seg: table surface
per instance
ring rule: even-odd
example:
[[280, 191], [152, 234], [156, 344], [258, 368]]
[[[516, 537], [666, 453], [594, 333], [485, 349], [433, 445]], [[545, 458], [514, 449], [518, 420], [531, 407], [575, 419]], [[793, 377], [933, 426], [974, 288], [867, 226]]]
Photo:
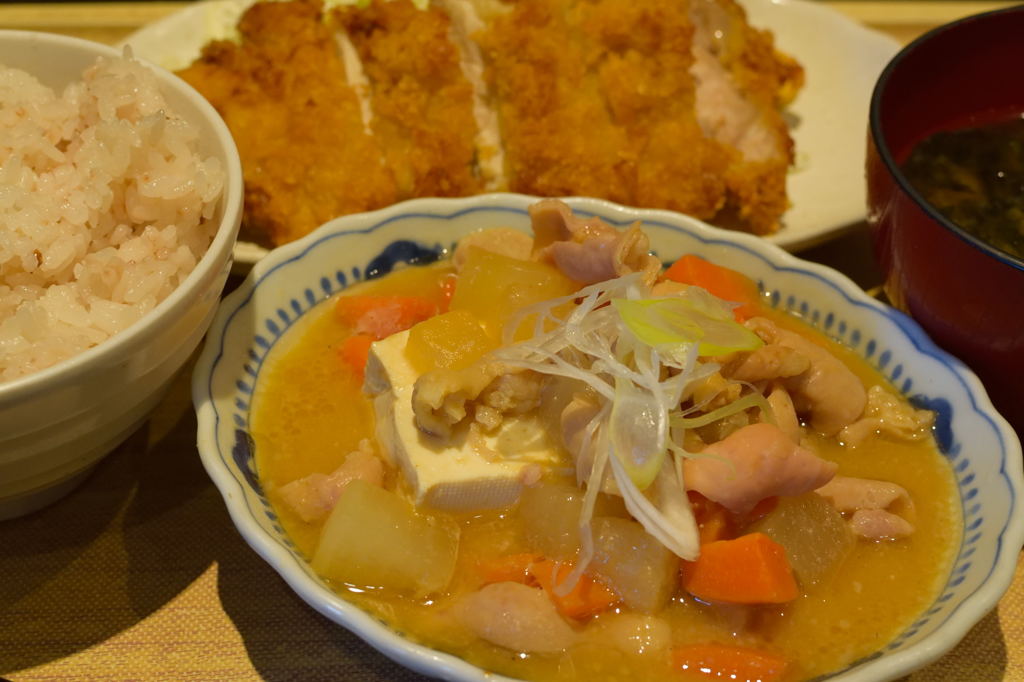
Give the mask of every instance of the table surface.
[[[395, 681], [425, 679], [400, 667], [306, 606], [237, 534], [218, 493], [202, 469], [195, 447], [196, 420], [190, 404], [187, 369], [145, 426], [104, 461], [79, 489], [57, 504], [27, 517], [0, 523], [0, 674], [11, 680], [295, 680], [339, 679]], [[1024, 680], [1024, 561], [1019, 561], [1011, 590], [950, 654], [906, 679], [914, 681]], [[0, 27], [52, 31], [112, 43], [146, 24], [188, 5], [184, 2], [0, 3]], [[966, 15], [1011, 4], [995, 2], [822, 2], [905, 43], [929, 28]], [[867, 289], [880, 280], [871, 260], [865, 225], [800, 255], [836, 268]]]

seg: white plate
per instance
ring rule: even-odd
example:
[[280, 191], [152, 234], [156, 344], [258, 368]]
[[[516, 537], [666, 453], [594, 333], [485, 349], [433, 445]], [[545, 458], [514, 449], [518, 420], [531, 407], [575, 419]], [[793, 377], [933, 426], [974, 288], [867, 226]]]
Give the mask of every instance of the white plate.
[[[804, 0], [739, 0], [747, 10], [752, 25], [773, 31], [778, 48], [795, 57], [806, 70], [806, 85], [790, 109], [797, 154], [795, 168], [790, 172], [788, 190], [792, 207], [783, 217], [783, 229], [765, 239], [793, 252], [818, 244], [863, 221], [865, 213], [865, 141], [869, 100], [876, 78], [900, 46], [894, 39], [868, 29], [832, 9]], [[130, 35], [122, 42], [132, 47], [135, 54], [173, 70], [189, 65], [209, 40], [230, 35], [240, 13], [254, 0], [206, 0], [170, 15]], [[236, 262], [250, 265], [267, 253], [265, 249], [242, 241], [235, 251]]]

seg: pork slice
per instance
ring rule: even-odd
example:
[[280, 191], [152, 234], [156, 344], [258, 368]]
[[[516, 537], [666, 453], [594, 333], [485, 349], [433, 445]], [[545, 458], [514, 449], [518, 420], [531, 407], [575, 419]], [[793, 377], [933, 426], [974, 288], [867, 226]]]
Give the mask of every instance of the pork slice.
[[574, 215], [569, 207], [561, 201], [550, 199], [533, 204], [529, 209], [534, 233], [534, 258], [543, 261], [550, 261], [571, 279], [587, 284], [596, 283], [635, 272], [642, 272], [646, 284], [653, 284], [661, 267], [661, 262], [649, 253], [650, 241], [637, 222], [625, 230], [617, 230], [598, 218], [583, 218]]
[[359, 449], [348, 454], [342, 464], [332, 474], [314, 473], [290, 482], [278, 490], [283, 503], [305, 522], [311, 523], [323, 520], [331, 511], [344, 488], [352, 481], [358, 479], [380, 486], [383, 482], [384, 470], [383, 462], [374, 454], [370, 442], [364, 439], [359, 445]]
[[778, 386], [773, 388], [767, 396], [767, 400], [772, 409], [777, 424], [794, 443], [799, 443], [803, 434], [792, 400], [785, 388]]
[[689, 0], [689, 14], [694, 28], [692, 65], [689, 70], [694, 82], [696, 120], [704, 135], [735, 155], [723, 175], [726, 192], [725, 211], [716, 218], [719, 224], [731, 224], [761, 234], [769, 234], [779, 229], [782, 216], [789, 204], [786, 195], [787, 172], [794, 159], [793, 143], [782, 108], [795, 97], [803, 82], [803, 70], [794, 60], [776, 51], [771, 33], [753, 28], [747, 21], [745, 12], [736, 0]]
[[867, 394], [861, 381], [843, 362], [824, 347], [817, 344], [798, 333], [780, 327], [766, 318], [752, 318], [745, 323], [767, 343], [787, 347], [806, 357], [810, 364], [807, 370], [784, 380], [798, 412], [808, 414], [811, 427], [825, 435], [832, 436], [862, 416], [867, 402]]
[[830, 501], [840, 513], [851, 513], [861, 510], [870, 510], [887, 509], [896, 503], [911, 504], [910, 497], [906, 490], [897, 484], [885, 481], [842, 476], [837, 476], [815, 491]]
[[896, 513], [898, 511], [913, 518], [914, 506], [909, 493], [900, 485], [886, 481], [838, 476], [831, 481], [815, 491], [834, 505], [836, 509], [848, 517], [848, 524], [855, 535], [870, 540], [899, 539], [911, 535], [915, 528], [908, 519]]
[[904, 538], [914, 533], [914, 527], [904, 518], [896, 514], [880, 509], [864, 509], [854, 512], [849, 521], [849, 526], [855, 535], [870, 540], [894, 540]]
[[457, 618], [470, 630], [482, 639], [514, 651], [528, 653], [557, 653], [563, 651], [576, 641], [577, 634], [566, 621], [561, 618], [552, 602], [541, 589], [514, 582], [500, 582], [487, 585], [480, 589], [461, 598], [454, 607]]
[[574, 241], [581, 242], [588, 239], [615, 235], [616, 230], [599, 218], [585, 218], [575, 215], [567, 204], [557, 199], [545, 199], [530, 205], [529, 212], [534, 239], [534, 249], [536, 253], [554, 242], [563, 241]]
[[917, 409], [881, 386], [875, 385], [868, 390], [866, 407], [860, 419], [842, 429], [839, 436], [846, 444], [855, 447], [866, 441], [873, 433], [897, 440], [916, 441], [926, 437], [934, 422], [935, 414], [930, 411]]
[[745, 162], [756, 162], [789, 156], [787, 146], [772, 118], [776, 115], [775, 111], [761, 105], [746, 94], [732, 76], [724, 61], [725, 53], [742, 39], [743, 28], [722, 2], [715, 0], [693, 0], [690, 15], [694, 25], [693, 63], [690, 70], [696, 85], [696, 114], [698, 122], [706, 135], [739, 151]]
[[700, 457], [688, 459], [684, 462], [684, 478], [687, 489], [696, 491], [736, 513], [746, 513], [764, 498], [780, 495], [798, 495], [820, 488], [834, 476], [837, 465], [821, 458], [796, 443], [777, 426], [767, 423], [756, 423], [741, 428], [722, 440], [707, 446]]
[[347, 82], [351, 87], [359, 103], [361, 119], [364, 133], [369, 136], [373, 136], [372, 125], [373, 113], [370, 98], [370, 84], [356, 49], [346, 32], [338, 28], [333, 33], [336, 50], [343, 66]]
[[752, 383], [796, 376], [810, 369], [810, 362], [808, 358], [792, 348], [782, 345], [769, 343], [753, 351], [736, 354], [722, 369], [723, 375], [734, 380]]
[[707, 136], [732, 147], [738, 151], [745, 161], [754, 162], [777, 158], [785, 153], [785, 148], [776, 132], [761, 115], [761, 110], [752, 102], [746, 99], [717, 58], [706, 49], [696, 46], [693, 51], [694, 61], [691, 70], [696, 86], [696, 116], [701, 128]]

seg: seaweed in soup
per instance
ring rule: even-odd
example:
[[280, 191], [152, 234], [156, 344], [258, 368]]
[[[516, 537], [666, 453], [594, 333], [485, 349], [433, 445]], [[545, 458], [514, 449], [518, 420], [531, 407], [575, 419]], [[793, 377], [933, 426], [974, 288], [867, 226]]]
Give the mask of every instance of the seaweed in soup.
[[916, 145], [903, 167], [910, 182], [939, 212], [966, 231], [992, 246], [1018, 258], [1024, 258], [1024, 117], [988, 125], [935, 133]]

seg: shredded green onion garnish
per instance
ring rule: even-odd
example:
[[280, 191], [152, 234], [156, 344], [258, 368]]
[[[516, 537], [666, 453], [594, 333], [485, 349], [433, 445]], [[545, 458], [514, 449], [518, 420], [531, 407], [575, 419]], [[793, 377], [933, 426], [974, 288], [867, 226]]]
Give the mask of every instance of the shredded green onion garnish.
[[616, 299], [611, 301], [627, 328], [639, 341], [664, 353], [671, 353], [692, 343], [698, 343], [699, 356], [713, 356], [756, 349], [764, 344], [758, 336], [735, 321], [730, 310], [707, 299], [711, 295], [698, 288], [694, 287], [686, 291], [686, 297], [658, 298], [636, 300]]
[[729, 404], [696, 417], [685, 417], [680, 410], [670, 415], [670, 422], [672, 426], [690, 429], [701, 427], [753, 407], [758, 407], [764, 412], [766, 421], [774, 425], [776, 424], [774, 412], [767, 400], [760, 393], [754, 392], [743, 396]]
[[[695, 286], [672, 296], [654, 298], [638, 272], [585, 287], [574, 294], [523, 308], [505, 325], [505, 345], [490, 355], [494, 360], [536, 372], [573, 379], [590, 388], [601, 408], [585, 432], [584, 446], [591, 459], [580, 523], [582, 547], [574, 569], [558, 590], [569, 591], [594, 556], [590, 524], [597, 492], [610, 473], [631, 515], [668, 549], [684, 559], [694, 560], [699, 553], [699, 536], [682, 480], [682, 457], [692, 456], [681, 448], [683, 431], [753, 407], [760, 407], [772, 420], [770, 405], [756, 391], [704, 416], [688, 417], [680, 409], [681, 400], [699, 383], [720, 369], [717, 363], [697, 358], [752, 350], [762, 345], [761, 339], [734, 320], [730, 305]], [[512, 332], [529, 319], [533, 335], [525, 341], [514, 342]], [[567, 314], [565, 304], [574, 303]]]
[[617, 377], [615, 384], [615, 394], [609, 424], [609, 432], [612, 449], [618, 457], [631, 481], [642, 491], [648, 488], [662, 468], [667, 450], [668, 430], [666, 416], [659, 408], [657, 401], [630, 382]]

